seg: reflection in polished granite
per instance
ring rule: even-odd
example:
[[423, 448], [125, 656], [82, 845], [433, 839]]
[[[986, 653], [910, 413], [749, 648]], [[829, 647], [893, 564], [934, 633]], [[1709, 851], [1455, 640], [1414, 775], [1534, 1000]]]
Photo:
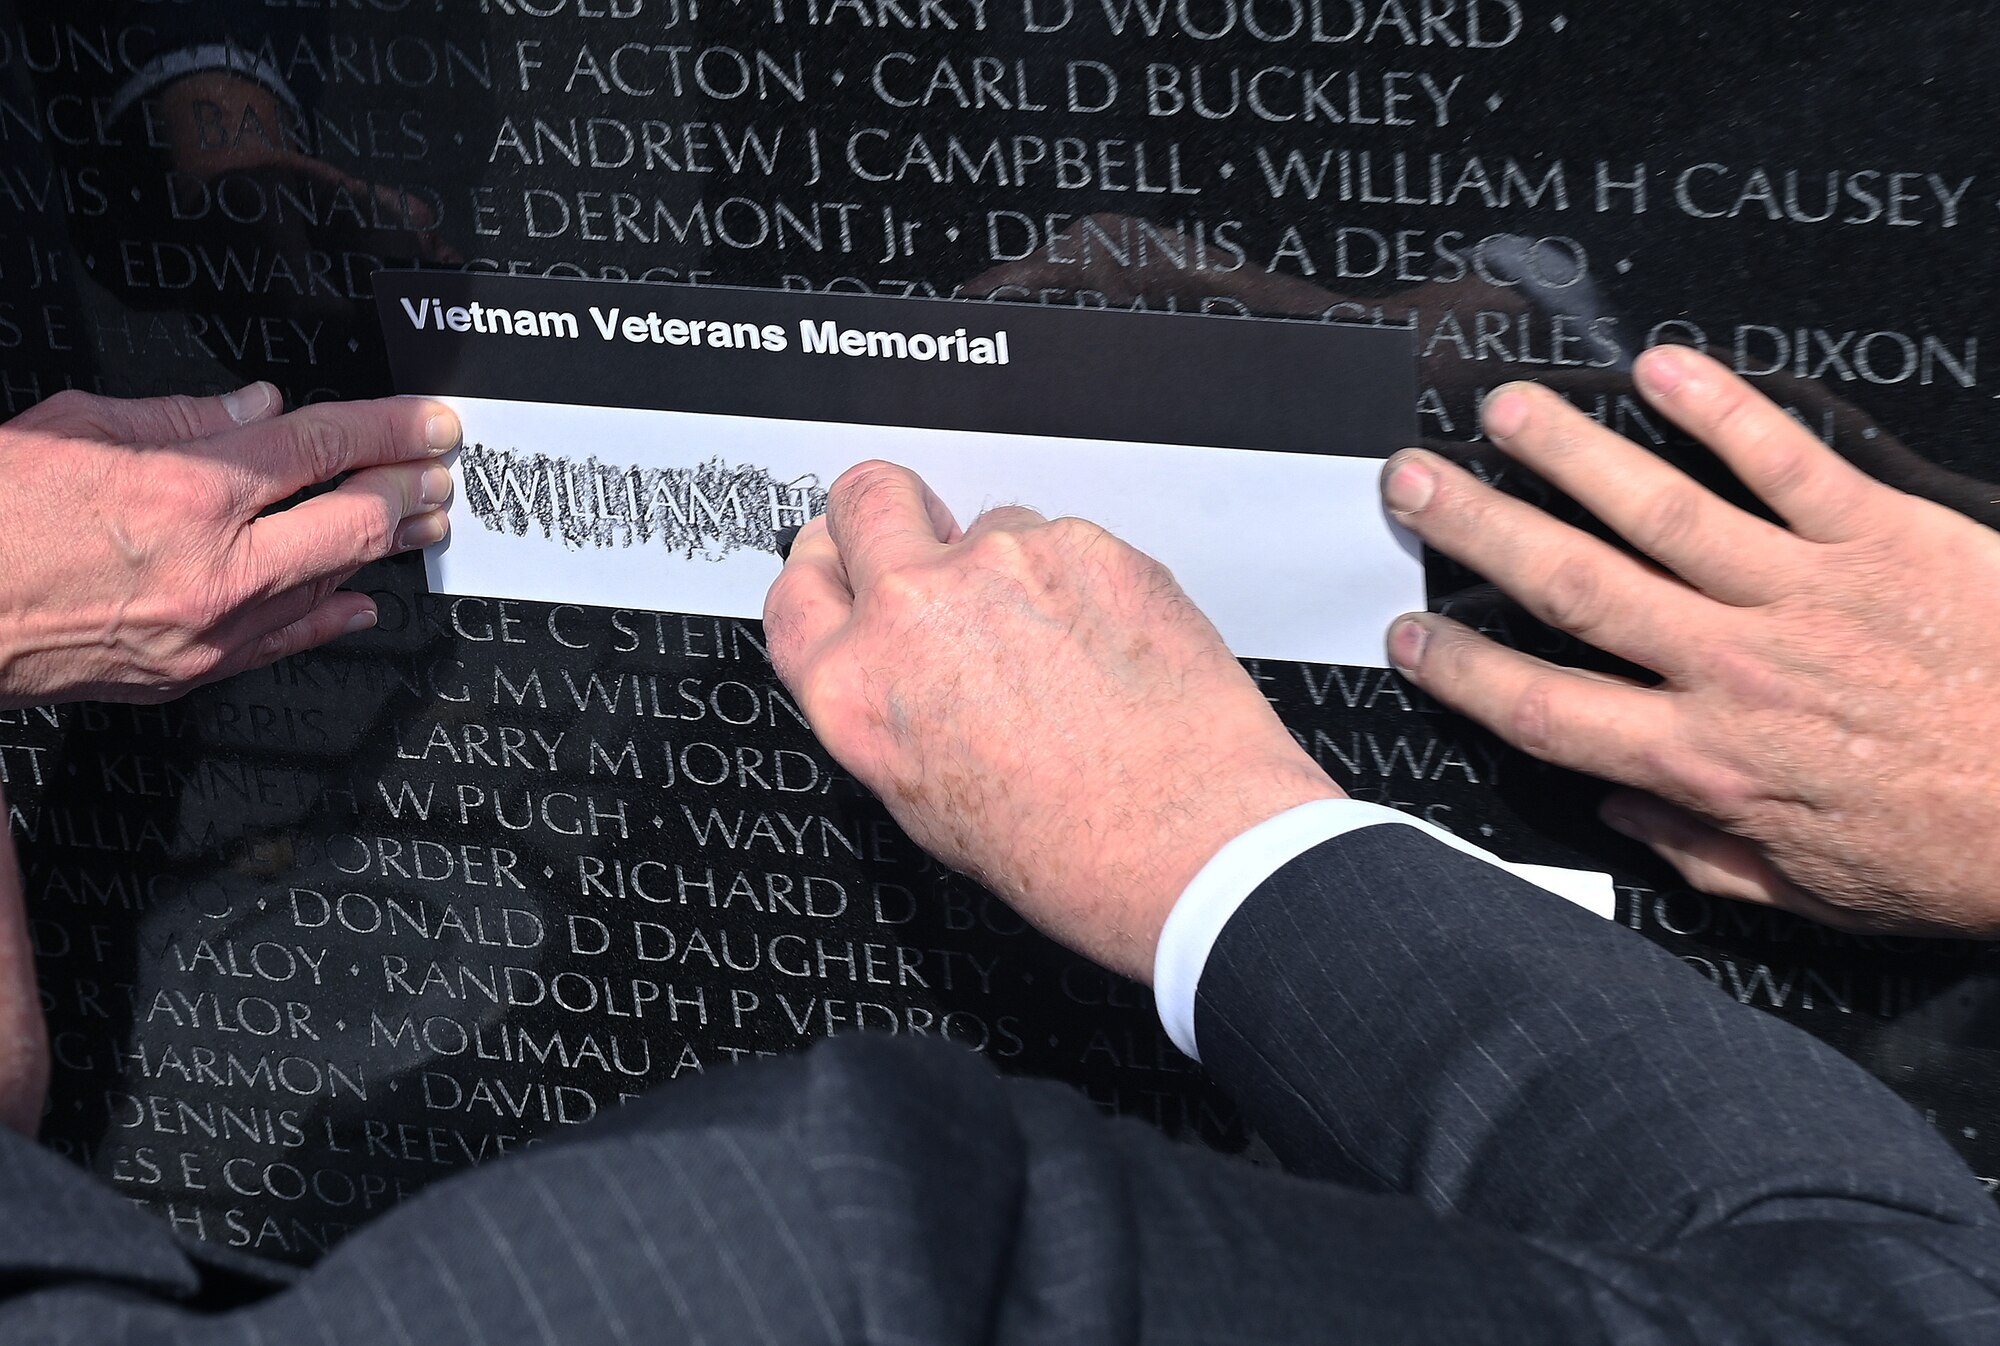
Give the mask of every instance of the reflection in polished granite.
[[[1616, 428], [1713, 477], [1712, 466], [1640, 405], [1623, 374], [1633, 353], [1662, 340], [1703, 345], [1754, 377], [1817, 433], [1879, 477], [1993, 522], [1987, 315], [1999, 183], [1978, 17], [1952, 4], [1591, 7], [1526, 0], [929, 0], [375, 1], [330, 11], [243, 4], [11, 5], [0, 36], [0, 389], [9, 414], [67, 385], [120, 393], [217, 390], [266, 377], [294, 402], [388, 392], [368, 291], [375, 268], [420, 266], [1264, 315], [1413, 327], [1423, 359], [1423, 432], [1532, 498], [1564, 506], [1471, 439], [1482, 392], [1512, 378], [1544, 379]], [[408, 557], [363, 574], [384, 612], [379, 630], [161, 707], [76, 706], [4, 716], [0, 760], [22, 842], [59, 1066], [46, 1137], [186, 1229], [297, 1261], [422, 1183], [586, 1119], [645, 1086], [854, 1027], [944, 1035], [1212, 1145], [1246, 1144], [1236, 1119], [1156, 1032], [1145, 995], [1050, 948], [966, 882], [933, 869], [814, 744], [768, 668], [754, 623], [429, 596]], [[1984, 1173], [2000, 1173], [1989, 946], [1846, 936], [1696, 895], [1589, 819], [1598, 787], [1513, 756], [1379, 671], [1261, 663], [1252, 671], [1311, 751], [1358, 794], [1419, 812], [1511, 858], [1614, 870], [1622, 922], [1668, 945], [1732, 996], [1788, 1017], [1853, 1054], [1926, 1111]], [[1542, 653], [1572, 653], [1453, 567], [1433, 567], [1435, 601]]]

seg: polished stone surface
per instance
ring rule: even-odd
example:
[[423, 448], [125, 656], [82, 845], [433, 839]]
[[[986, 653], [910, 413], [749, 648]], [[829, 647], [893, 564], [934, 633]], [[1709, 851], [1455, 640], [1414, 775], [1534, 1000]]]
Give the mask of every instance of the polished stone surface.
[[[1545, 379], [1628, 435], [1693, 460], [1632, 395], [1623, 366], [1650, 342], [1700, 343], [1757, 379], [1839, 449], [1887, 479], [1992, 520], [1992, 353], [1986, 335], [2000, 179], [1981, 17], [1963, 4], [1612, 6], [1529, 0], [381, 0], [325, 8], [241, 2], [0, 6], [0, 400], [9, 414], [66, 385], [123, 393], [214, 391], [266, 377], [297, 401], [388, 392], [368, 276], [405, 265], [1275, 315], [1414, 327], [1427, 438], [1469, 440], [1481, 391], [1514, 377]], [[1108, 1106], [1229, 1148], [1246, 1141], [1227, 1108], [1157, 1034], [1145, 995], [1054, 951], [967, 883], [933, 869], [810, 740], [747, 622], [430, 597], [409, 558], [361, 577], [382, 603], [381, 629], [163, 707], [73, 706], [0, 718], [0, 763], [25, 861], [60, 1070], [45, 1136], [165, 1215], [222, 1243], [304, 1261], [410, 1189], [602, 1111], [643, 1087], [855, 1026], [947, 1035], [1016, 1069], [1075, 1080]], [[1597, 788], [1513, 756], [1378, 671], [1267, 664], [1252, 669], [1309, 749], [1358, 794], [1419, 812], [1513, 858], [1615, 870], [1621, 921], [1680, 952], [1726, 994], [1785, 1015], [1854, 1054], [1931, 1115], [1981, 1172], [1999, 1173], [1993, 953], [1984, 945], [1853, 938], [1695, 895], [1588, 819]], [[1560, 648], [1461, 574], [1434, 567], [1436, 601], [1544, 652]], [[1539, 500], [1547, 492], [1484, 454], [1490, 471]]]

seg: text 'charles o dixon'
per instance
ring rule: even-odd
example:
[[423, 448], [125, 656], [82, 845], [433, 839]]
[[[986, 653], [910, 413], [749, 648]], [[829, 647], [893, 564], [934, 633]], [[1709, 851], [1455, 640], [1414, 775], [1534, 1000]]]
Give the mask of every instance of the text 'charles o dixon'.
[[[413, 327], [463, 333], [532, 338], [580, 339], [590, 330], [603, 340], [720, 349], [787, 351], [792, 341], [782, 324], [661, 317], [658, 313], [628, 314], [619, 308], [589, 307], [587, 328], [574, 313], [561, 310], [508, 309], [474, 302], [449, 306], [434, 298], [405, 299], [399, 301]], [[1010, 359], [1007, 331], [1000, 328], [987, 335], [971, 335], [962, 326], [946, 333], [846, 328], [834, 321], [802, 319], [798, 323], [798, 349], [807, 354], [1004, 366]]]

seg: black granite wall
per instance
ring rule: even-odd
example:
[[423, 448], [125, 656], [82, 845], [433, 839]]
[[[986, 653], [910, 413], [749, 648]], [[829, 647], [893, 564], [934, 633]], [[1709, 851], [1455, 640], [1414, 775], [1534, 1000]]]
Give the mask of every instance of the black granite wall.
[[[295, 402], [388, 392], [369, 295], [377, 268], [414, 266], [1263, 315], [1413, 327], [1422, 357], [1421, 424], [1435, 441], [1470, 440], [1483, 389], [1540, 377], [1637, 440], [1694, 462], [1624, 381], [1630, 354], [1662, 340], [1702, 345], [1760, 381], [1832, 444], [1885, 477], [1990, 518], [1995, 368], [1986, 330], [2000, 177], [1979, 15], [1968, 5], [1615, 5], [1574, 0], [272, 0], [38, 4], [0, 5], [0, 397], [9, 414], [67, 385], [114, 393], [205, 392], [270, 378]], [[946, 1036], [1206, 1143], [1241, 1147], [1241, 1127], [1154, 1028], [1147, 996], [1054, 950], [972, 886], [929, 865], [813, 743], [749, 622], [428, 596], [412, 557], [364, 573], [384, 615], [377, 631], [157, 708], [80, 705], [0, 716], [0, 770], [21, 844], [59, 1069], [46, 1138], [167, 1218], [218, 1242], [299, 1261], [429, 1180], [599, 1114], [640, 1089], [855, 1027]], [[1615, 870], [1621, 922], [1678, 950], [1725, 994], [1794, 1019], [1859, 1057], [1931, 1115], [1984, 1172], [1998, 1172], [1992, 957], [1984, 945], [1853, 938], [1695, 895], [1588, 819], [1595, 788], [1513, 756], [1379, 671], [1261, 663], [1251, 670], [1314, 755], [1357, 794], [1418, 812], [1514, 858]], [[1434, 570], [1437, 602], [1543, 651], [1559, 647], [1460, 574]], [[1486, 456], [1487, 471], [1541, 500], [1538, 485]]]

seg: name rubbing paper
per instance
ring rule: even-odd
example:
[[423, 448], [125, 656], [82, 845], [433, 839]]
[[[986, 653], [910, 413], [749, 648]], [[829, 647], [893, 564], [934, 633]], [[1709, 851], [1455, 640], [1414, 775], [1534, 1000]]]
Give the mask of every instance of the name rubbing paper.
[[853, 463], [879, 457], [918, 471], [965, 525], [985, 508], [1010, 503], [1093, 520], [1167, 565], [1239, 656], [1382, 667], [1386, 623], [1425, 604], [1419, 549], [1381, 511], [1376, 484], [1382, 459], [1415, 439], [1416, 369], [1410, 332], [1294, 322], [681, 286], [383, 271], [375, 281], [396, 388], [448, 402], [464, 421], [450, 538], [426, 554], [430, 585], [439, 592], [755, 618], [778, 569], [777, 534], [824, 511], [828, 486]]

